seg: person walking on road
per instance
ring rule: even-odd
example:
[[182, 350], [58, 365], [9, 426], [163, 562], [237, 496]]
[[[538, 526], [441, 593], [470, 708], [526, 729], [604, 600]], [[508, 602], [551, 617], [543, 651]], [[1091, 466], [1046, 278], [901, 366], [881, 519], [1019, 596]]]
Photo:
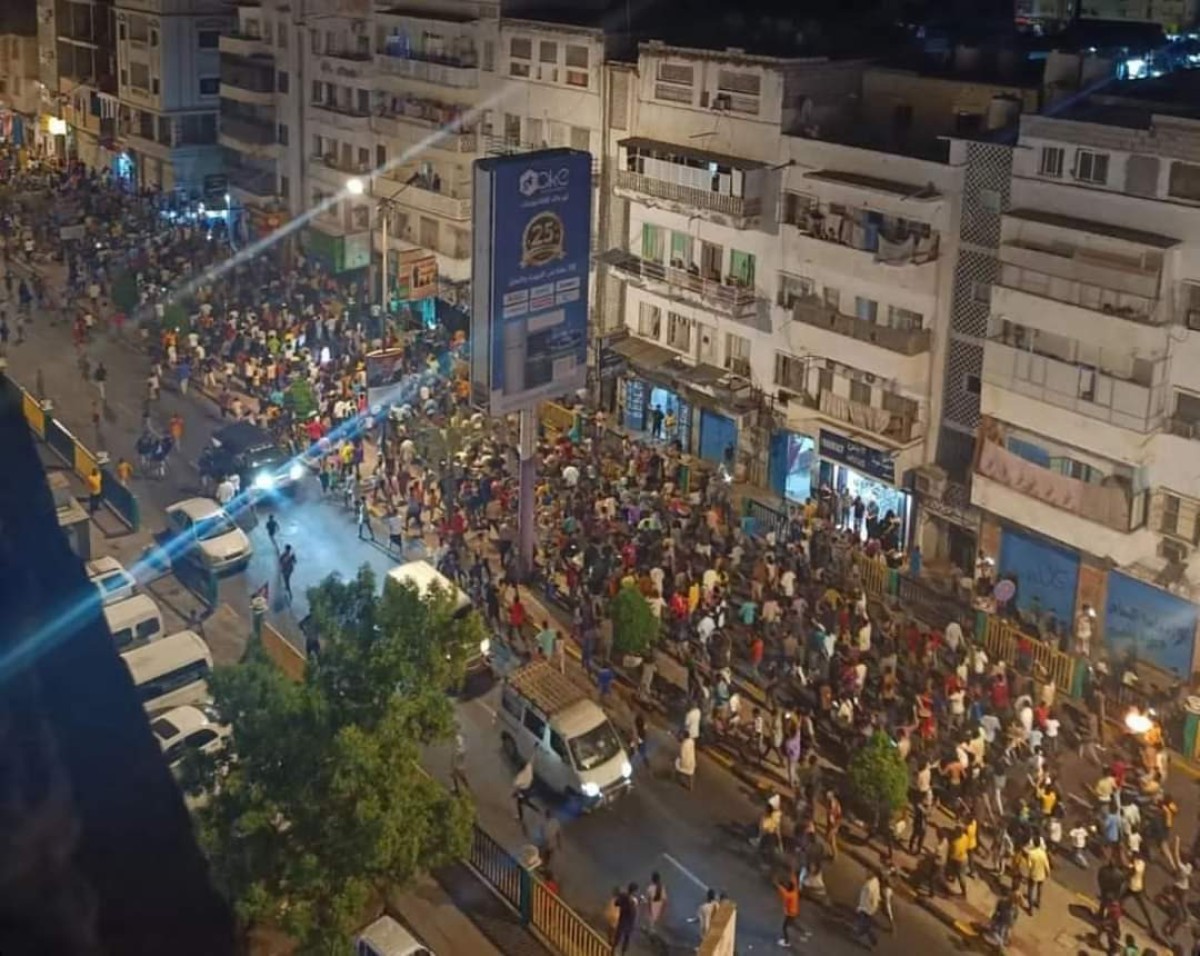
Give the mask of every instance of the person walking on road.
[[617, 923], [615, 928], [612, 949], [613, 954], [624, 954], [628, 951], [636, 923], [638, 888], [637, 882], [631, 882], [623, 893], [619, 894], [616, 900], [618, 915]]
[[273, 547], [278, 552], [278, 544], [277, 537], [279, 530], [279, 525], [275, 515], [272, 511], [268, 516], [265, 526], [266, 531]]
[[882, 877], [876, 872], [872, 872], [861, 886], [856, 907], [853, 932], [856, 937], [873, 948], [878, 944], [874, 928], [875, 916], [882, 908], [890, 923], [894, 925], [894, 919], [891, 906], [891, 892], [889, 879], [886, 875]]
[[128, 487], [133, 475], [133, 465], [123, 457], [119, 457], [116, 467], [116, 473], [118, 480], [124, 487]]
[[98, 467], [93, 467], [90, 472], [87, 478], [87, 482], [89, 498], [89, 513], [95, 515], [98, 511], [101, 504], [102, 488], [102, 477]]
[[470, 794], [471, 790], [466, 775], [466, 747], [463, 735], [459, 732], [455, 734], [454, 748], [451, 759], [451, 782], [454, 794], [458, 795], [465, 791]]
[[1033, 843], [1026, 850], [1026, 864], [1028, 877], [1027, 892], [1028, 909], [1031, 914], [1040, 908], [1043, 888], [1052, 868], [1044, 841], [1041, 837], [1037, 837]]
[[287, 544], [279, 558], [279, 566], [285, 591], [290, 602], [293, 596], [291, 585], [291, 578], [296, 566], [297, 560], [296, 555], [291, 545]]
[[796, 873], [790, 873], [785, 880], [776, 882], [776, 888], [779, 895], [783, 913], [783, 917], [778, 946], [791, 948], [791, 931], [794, 927], [804, 942], [812, 936], [810, 932], [797, 925], [800, 909], [800, 886]]
[[374, 530], [371, 521], [370, 509], [365, 498], [359, 497], [357, 504], [357, 530], [359, 540], [363, 540], [366, 536], [373, 544], [376, 540]]
[[658, 940], [658, 925], [666, 906], [667, 900], [667, 893], [660, 874], [655, 870], [651, 875], [645, 896], [647, 915], [644, 930], [651, 939]]
[[108, 371], [101, 360], [97, 365], [93, 373], [93, 377], [100, 397], [101, 402], [106, 404], [106, 386], [108, 375]]
[[534, 780], [533, 763], [530, 759], [521, 768], [513, 778], [513, 795], [515, 803], [516, 820], [524, 827], [524, 819], [523, 814], [525, 805], [534, 808], [530, 795]]

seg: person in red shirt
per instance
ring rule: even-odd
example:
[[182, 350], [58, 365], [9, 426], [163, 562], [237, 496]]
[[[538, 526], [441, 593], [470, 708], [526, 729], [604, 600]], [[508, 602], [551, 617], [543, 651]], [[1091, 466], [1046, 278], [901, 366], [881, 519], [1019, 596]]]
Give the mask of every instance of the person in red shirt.
[[1009, 706], [1010, 698], [1008, 682], [1006, 677], [1002, 674], [997, 674], [993, 679], [991, 690], [991, 698], [993, 709], [998, 712], [1005, 712]]
[[764, 656], [765, 647], [764, 642], [761, 636], [755, 635], [750, 643], [749, 656], [750, 663], [755, 672], [758, 672]]
[[518, 594], [516, 594], [508, 612], [509, 634], [510, 640], [519, 641], [522, 636], [522, 632], [526, 619], [525, 608]]

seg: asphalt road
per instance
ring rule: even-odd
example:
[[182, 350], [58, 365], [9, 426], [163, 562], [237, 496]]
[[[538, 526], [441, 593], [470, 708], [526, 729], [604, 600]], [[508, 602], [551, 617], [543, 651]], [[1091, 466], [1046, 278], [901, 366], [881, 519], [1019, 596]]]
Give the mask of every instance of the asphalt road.
[[[738, 948], [741, 954], [775, 947], [781, 911], [766, 870], [747, 842], [748, 825], [758, 816], [758, 804], [730, 774], [702, 755], [694, 791], [683, 791], [669, 775], [675, 748], [665, 736], [652, 736], [651, 768], [637, 770], [635, 788], [615, 806], [563, 823], [564, 846], [551, 862], [565, 898], [587, 915], [598, 918], [611, 887], [633, 880], [644, 886], [654, 870], [662, 875], [670, 895], [664, 925], [670, 952], [693, 952], [697, 933], [692, 918], [708, 886], [727, 892], [738, 904]], [[9, 346], [9, 372], [18, 382], [33, 390], [40, 368], [47, 395], [54, 400], [58, 417], [86, 443], [137, 462], [133, 446], [140, 428], [148, 361], [129, 344], [100, 337], [86, 349], [93, 365], [102, 360], [109, 371], [107, 409], [98, 444], [91, 418], [97, 388], [81, 378], [66, 326], [52, 327], [39, 315], [28, 330], [25, 344]], [[272, 584], [272, 616], [283, 631], [295, 637], [295, 622], [306, 612], [303, 591], [332, 572], [351, 574], [366, 561], [381, 574], [396, 563], [381, 547], [357, 540], [353, 519], [338, 502], [322, 499], [316, 481], [308, 478], [295, 498], [281, 498], [273, 507], [282, 526], [281, 540], [293, 544], [299, 559], [292, 585], [297, 599], [290, 605], [282, 600], [274, 555], [260, 522], [249, 530], [257, 552], [247, 572], [222, 580], [219, 600], [246, 614], [251, 592], [266, 580]], [[459, 705], [460, 724], [467, 744], [467, 772], [483, 827], [514, 853], [528, 839], [516, 822], [511, 797], [512, 768], [502, 753], [493, 719], [498, 690], [493, 686], [487, 693]], [[184, 438], [164, 480], [135, 477], [133, 487], [141, 500], [144, 526], [152, 531], [163, 527], [163, 508], [198, 491], [197, 459], [220, 418], [207, 399], [164, 392], [152, 415], [160, 429], [176, 411], [184, 418]], [[865, 873], [845, 856], [825, 874], [834, 908], [825, 911], [806, 903], [801, 921], [814, 931], [813, 939], [799, 948], [843, 953], [861, 948], [847, 937], [845, 922]], [[881, 952], [943, 951], [961, 945], [958, 936], [921, 909], [897, 900], [897, 934], [881, 936]], [[430, 753], [430, 771], [444, 775], [448, 769], [448, 754]], [[635, 948], [649, 951], [644, 939]]]

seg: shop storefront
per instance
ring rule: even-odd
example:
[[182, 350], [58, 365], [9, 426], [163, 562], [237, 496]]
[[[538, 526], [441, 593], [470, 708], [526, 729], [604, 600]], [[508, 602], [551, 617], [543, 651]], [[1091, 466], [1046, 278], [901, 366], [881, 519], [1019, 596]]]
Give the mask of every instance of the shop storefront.
[[896, 486], [895, 463], [892, 452], [875, 448], [826, 429], [821, 429], [818, 438], [818, 487], [828, 486], [840, 495], [844, 490], [852, 498], [859, 497], [867, 507], [868, 520], [860, 531], [864, 537], [871, 538], [893, 518], [900, 523], [895, 542], [901, 551], [906, 547], [911, 520], [912, 500], [910, 494]]
[[[641, 432], [645, 439], [676, 442], [686, 454], [692, 447], [693, 406], [676, 391], [633, 375], [625, 377], [624, 427], [633, 432]], [[661, 420], [656, 434], [655, 429], [656, 418]]]
[[996, 580], [1011, 580], [1015, 586], [1015, 593], [1010, 602], [1019, 617], [1027, 626], [1045, 633], [1070, 633], [1072, 629], [1078, 588], [1080, 565], [1078, 554], [1031, 533], [1021, 532], [1005, 527], [1001, 540]]
[[813, 479], [817, 461], [816, 442], [809, 436], [794, 431], [777, 431], [772, 435], [768, 470], [770, 487], [775, 494], [791, 502], [802, 503], [814, 494]]
[[1113, 571], [1108, 576], [1103, 632], [1105, 642], [1113, 659], [1122, 660], [1129, 654], [1186, 679], [1192, 672], [1197, 623], [1197, 607], [1190, 601], [1132, 577]]
[[715, 411], [703, 409], [701, 413], [699, 454], [701, 458], [715, 464], [724, 462], [730, 465], [737, 461], [738, 427], [734, 419]]

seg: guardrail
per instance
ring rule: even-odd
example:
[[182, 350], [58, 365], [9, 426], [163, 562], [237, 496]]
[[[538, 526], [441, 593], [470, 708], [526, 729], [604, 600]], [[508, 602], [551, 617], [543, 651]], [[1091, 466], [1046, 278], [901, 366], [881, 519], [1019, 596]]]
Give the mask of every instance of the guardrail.
[[18, 385], [22, 394], [22, 406], [25, 419], [33, 434], [82, 479], [86, 482], [94, 468], [98, 468], [101, 476], [101, 500], [122, 522], [135, 532], [140, 526], [140, 509], [137, 497], [119, 481], [113, 467], [88, 449], [66, 426], [54, 419], [50, 403], [41, 402], [29, 392]]
[[1031, 672], [1035, 663], [1043, 668], [1059, 690], [1075, 696], [1079, 694], [1076, 659], [1045, 642], [1024, 634], [1018, 627], [994, 615], [979, 611], [976, 622], [976, 637], [983, 641], [985, 649], [992, 660], [1004, 660], [1012, 664], [1020, 671]]

